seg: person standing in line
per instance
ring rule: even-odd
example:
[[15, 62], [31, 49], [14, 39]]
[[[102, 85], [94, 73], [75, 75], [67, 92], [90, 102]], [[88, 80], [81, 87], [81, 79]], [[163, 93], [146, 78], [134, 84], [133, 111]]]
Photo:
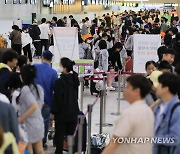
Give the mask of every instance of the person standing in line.
[[51, 21], [51, 26], [52, 28], [57, 27], [57, 17], [54, 16]]
[[50, 34], [51, 34], [50, 29], [48, 25], [47, 23], [46, 25], [46, 18], [42, 18], [41, 22], [43, 23], [40, 25], [39, 26], [41, 32], [40, 36], [41, 42], [41, 51], [42, 51], [44, 46], [45, 49], [43, 50], [48, 50], [49, 46], [49, 40], [48, 42], [49, 38]]
[[68, 23], [66, 15], [65, 17], [64, 15], [63, 20], [65, 27], [68, 27]]
[[11, 105], [4, 102], [0, 101], [0, 124], [4, 131], [5, 132], [11, 132], [14, 136], [16, 139], [16, 143], [18, 143], [20, 139], [19, 136], [18, 122], [16, 114], [14, 109]]
[[44, 95], [42, 87], [39, 85], [35, 84], [34, 80], [36, 76], [36, 69], [34, 66], [30, 65], [25, 65], [27, 66], [22, 67], [20, 71], [23, 84], [20, 94], [16, 99], [19, 105], [18, 120], [20, 124], [24, 124], [26, 128], [28, 140], [28, 144], [27, 149], [29, 150], [30, 154], [33, 154], [33, 147], [37, 154], [44, 154], [43, 146], [42, 144], [42, 140], [44, 136], [44, 125], [43, 118], [41, 113], [42, 107], [44, 103]]
[[99, 61], [98, 67], [101, 71], [106, 72], [108, 71], [108, 60], [109, 54], [107, 48], [107, 44], [105, 40], [100, 40], [99, 45], [100, 53], [99, 58], [98, 62]]
[[112, 28], [111, 27], [111, 18], [109, 13], [107, 13], [107, 14], [104, 19], [105, 19], [106, 23], [106, 27]]
[[53, 54], [49, 51], [47, 50], [43, 52], [42, 57], [42, 63], [40, 64], [34, 64], [35, 67], [37, 71], [36, 75], [35, 82], [36, 83], [42, 86], [45, 95], [44, 96], [44, 105], [42, 110], [42, 114], [44, 119], [45, 132], [43, 142], [44, 149], [47, 149], [47, 136], [49, 128], [50, 118], [50, 110], [52, 105], [53, 95], [53, 88], [55, 84], [55, 83], [58, 78], [57, 72], [53, 69], [52, 69], [51, 65]]
[[87, 49], [88, 51], [88, 45], [85, 43], [80, 34], [78, 34], [79, 50], [79, 57], [80, 59], [84, 59], [85, 57], [85, 53]]
[[[113, 136], [111, 140], [109, 145], [105, 148], [102, 154], [152, 154], [152, 145], [151, 143], [147, 141], [146, 143], [136, 143], [137, 139], [142, 138], [147, 138], [151, 139], [153, 137], [154, 117], [152, 110], [148, 107], [144, 99], [146, 95], [150, 92], [151, 86], [150, 82], [144, 76], [140, 75], [132, 75], [134, 76], [130, 76], [127, 80], [127, 87], [125, 88], [124, 95], [125, 99], [131, 104], [130, 107], [125, 110], [120, 116], [116, 122], [115, 129], [113, 133]], [[125, 141], [126, 138], [130, 139], [132, 143], [128, 144]]]
[[97, 25], [96, 26], [96, 22], [95, 18], [92, 22], [92, 24], [90, 28], [90, 32], [93, 37], [96, 33], [96, 29]]
[[113, 88], [112, 85], [113, 81], [115, 77], [114, 74], [115, 76], [114, 72], [117, 71], [117, 72], [121, 70], [122, 68], [121, 57], [122, 59], [121, 54], [122, 50], [123, 52], [123, 47], [121, 43], [119, 42], [117, 42], [113, 47], [108, 50], [109, 56], [108, 60], [109, 62], [108, 71], [112, 74], [108, 74], [107, 77], [107, 90], [115, 90], [114, 86]]
[[76, 21], [72, 15], [70, 15], [69, 18], [71, 21], [71, 27], [75, 27], [75, 25], [78, 25], [79, 26], [78, 22]]
[[[180, 131], [179, 133], [180, 125], [180, 117], [179, 119], [180, 111], [180, 100], [179, 100], [177, 95], [179, 91], [180, 87], [180, 82], [179, 78], [175, 75], [171, 73], [164, 73], [158, 78], [159, 84], [156, 90], [156, 94], [160, 97], [161, 101], [154, 109], [155, 119], [154, 136], [159, 139], [163, 141], [164, 142], [160, 142], [154, 143], [153, 150], [153, 154], [179, 154], [180, 152]], [[166, 139], [170, 139], [172, 141], [166, 141]]]
[[128, 27], [126, 31], [126, 38], [124, 44], [125, 48], [127, 52], [127, 54], [128, 56], [132, 56], [133, 52], [133, 28], [132, 27]]
[[32, 39], [29, 34], [28, 32], [28, 28], [23, 28], [22, 31], [22, 46], [24, 53], [24, 55], [28, 57], [30, 62], [32, 62], [32, 56], [31, 49]]
[[73, 66], [75, 63], [69, 59], [67, 58], [62, 58], [60, 61], [60, 67], [62, 71], [60, 78], [56, 81], [54, 89], [54, 98], [51, 113], [54, 114], [55, 120], [55, 139], [56, 149], [55, 154], [63, 154], [63, 148], [64, 136], [67, 135], [73, 135], [74, 132], [76, 127], [78, 115], [80, 110], [79, 111], [78, 100], [78, 92], [79, 82], [78, 75], [77, 73], [73, 71]]
[[176, 63], [177, 65], [180, 61], [180, 33], [179, 31], [176, 35], [176, 39], [172, 46], [175, 52], [175, 57], [174, 61], [173, 66], [176, 66]]
[[172, 65], [174, 61], [175, 57], [175, 51], [172, 49], [167, 49], [167, 51], [166, 49], [162, 55], [162, 60], [160, 61], [166, 61], [172, 66], [172, 70], [174, 74], [174, 71], [175, 67], [173, 66]]
[[15, 51], [11, 49], [8, 49], [4, 51], [2, 55], [2, 63], [0, 63], [0, 84], [2, 88], [2, 91], [1, 92], [6, 95], [10, 100], [11, 97], [11, 91], [9, 89], [9, 81], [12, 75], [13, 70], [16, 66], [18, 61], [17, 62], [18, 56], [18, 55]]
[[82, 19], [82, 24], [83, 24], [81, 28], [81, 34], [84, 41], [86, 38], [87, 33], [88, 35], [88, 28], [86, 22], [86, 20], [84, 19]]
[[21, 37], [21, 33], [19, 27], [17, 25], [13, 25], [12, 28], [13, 30], [10, 34], [9, 38], [11, 41], [11, 48], [17, 52], [19, 56], [20, 54], [21, 56], [22, 44]]
[[41, 43], [40, 36], [41, 32], [39, 27], [38, 26], [37, 20], [34, 20], [32, 25], [30, 25], [29, 30], [30, 37], [32, 38], [33, 42], [33, 44], [36, 50], [36, 54], [37, 58], [41, 57], [42, 52], [41, 49]]

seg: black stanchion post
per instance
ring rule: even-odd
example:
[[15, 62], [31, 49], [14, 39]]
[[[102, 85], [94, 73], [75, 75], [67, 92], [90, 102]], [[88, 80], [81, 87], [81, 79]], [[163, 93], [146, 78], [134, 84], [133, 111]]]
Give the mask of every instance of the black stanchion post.
[[78, 118], [78, 154], [82, 154], [82, 148], [83, 134], [83, 129], [84, 119], [85, 119], [84, 115], [79, 115]]
[[99, 134], [103, 133], [102, 132], [103, 116], [103, 107], [104, 109], [103, 105], [104, 107], [103, 99], [104, 95], [103, 97], [104, 93], [102, 89], [100, 92], [101, 96], [100, 97], [100, 119], [99, 130]]
[[93, 105], [91, 104], [89, 104], [88, 107], [88, 154], [91, 154], [91, 127], [92, 113]]
[[68, 136], [67, 140], [68, 138], [67, 142], [68, 146], [68, 150], [69, 154], [73, 154], [74, 140], [74, 139], [73, 135], [72, 135]]
[[106, 118], [106, 78], [104, 75], [103, 80], [103, 88], [104, 86], [103, 91], [103, 97], [104, 95], [103, 100], [103, 105], [104, 103], [103, 108], [103, 126], [105, 124]]
[[103, 120], [102, 127], [112, 127], [113, 125], [114, 124], [106, 123], [106, 87], [105, 89], [106, 85], [106, 78], [104, 75], [103, 80], [104, 87], [103, 90], [103, 96], [104, 94], [103, 101]]
[[83, 94], [84, 82], [84, 78], [82, 77], [78, 78], [80, 79], [80, 108], [82, 112], [83, 110]]

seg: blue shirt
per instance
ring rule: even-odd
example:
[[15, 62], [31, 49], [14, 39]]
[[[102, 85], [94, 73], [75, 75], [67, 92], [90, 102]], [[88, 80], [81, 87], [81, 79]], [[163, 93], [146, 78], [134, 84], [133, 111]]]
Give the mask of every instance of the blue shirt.
[[[155, 116], [155, 127], [154, 131], [155, 135], [154, 134], [155, 138], [162, 138], [166, 139], [169, 138], [174, 139], [174, 142], [169, 143], [167, 142], [161, 143], [163, 142], [154, 144], [153, 149], [153, 154], [166, 154], [168, 153], [167, 147], [170, 147], [170, 154], [180, 154], [180, 106], [178, 106], [174, 111], [170, 122], [170, 126], [168, 129], [168, 124], [170, 117], [171, 111], [174, 105], [180, 102], [180, 101], [177, 96], [174, 96], [173, 98], [164, 105], [163, 110], [159, 110], [162, 104], [161, 102], [154, 110]], [[161, 147], [161, 152], [159, 153], [158, 150], [160, 149], [160, 145], [164, 147]]]
[[58, 78], [57, 72], [53, 69], [51, 67], [48, 63], [44, 62], [41, 64], [35, 64], [34, 66], [36, 67], [37, 73], [35, 80], [35, 84], [36, 83], [42, 86], [42, 87], [44, 91], [44, 98], [45, 104], [49, 105], [51, 108], [53, 97], [53, 91], [54, 85], [56, 81]]

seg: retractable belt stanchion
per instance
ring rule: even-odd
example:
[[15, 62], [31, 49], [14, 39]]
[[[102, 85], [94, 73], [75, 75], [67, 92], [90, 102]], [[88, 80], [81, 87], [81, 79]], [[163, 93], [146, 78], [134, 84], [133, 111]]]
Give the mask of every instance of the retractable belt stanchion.
[[99, 134], [103, 133], [102, 132], [103, 116], [103, 107], [104, 109], [103, 105], [104, 107], [103, 99], [104, 95], [103, 97], [104, 93], [102, 89], [100, 92], [101, 96], [100, 97], [100, 124], [98, 124], [99, 126]]
[[120, 115], [120, 107], [121, 93], [121, 70], [118, 76], [118, 101], [117, 112], [115, 113], [111, 113], [111, 115], [115, 115], [116, 116]]
[[67, 141], [68, 146], [68, 150], [69, 154], [73, 154], [74, 141], [74, 137], [75, 136], [72, 135], [68, 136]]
[[88, 106], [88, 147], [87, 151], [88, 149], [88, 154], [91, 154], [91, 127], [92, 113], [93, 106], [94, 105], [90, 104]]
[[103, 100], [103, 105], [104, 103], [103, 108], [103, 120], [102, 127], [112, 127], [113, 125], [114, 124], [106, 123], [106, 87], [105, 89], [106, 85], [106, 78], [104, 75], [103, 80], [104, 87], [103, 92], [103, 97], [104, 95]]
[[[123, 92], [126, 86], [126, 77], [127, 79], [126, 74], [124, 74], [123, 79]], [[124, 100], [124, 95], [123, 98]]]
[[80, 97], [80, 108], [82, 112], [83, 110], [83, 90], [84, 82], [84, 78], [82, 77], [78, 78], [80, 79], [80, 92], [81, 90]]
[[78, 118], [78, 154], [82, 154], [82, 145], [83, 135], [83, 131], [84, 117], [85, 119], [84, 115], [79, 115]]

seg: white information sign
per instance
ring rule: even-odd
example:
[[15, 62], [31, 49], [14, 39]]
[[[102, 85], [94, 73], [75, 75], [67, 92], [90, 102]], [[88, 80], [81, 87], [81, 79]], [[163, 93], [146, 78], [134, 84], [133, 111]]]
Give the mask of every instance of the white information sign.
[[155, 35], [139, 34], [135, 34], [133, 35], [134, 45], [134, 51], [133, 70], [134, 73], [146, 73], [145, 70], [145, 66], [146, 62], [152, 60], [156, 62], [158, 61], [157, 49], [161, 46], [161, 39], [160, 35]]
[[60, 59], [63, 57], [67, 57], [72, 60], [78, 60], [79, 58], [79, 53], [78, 36], [78, 32], [77, 28], [73, 27], [56, 27], [53, 29], [54, 43], [54, 49], [53, 53], [54, 55], [53, 64], [53, 68], [57, 70], [58, 70], [59, 66]]

